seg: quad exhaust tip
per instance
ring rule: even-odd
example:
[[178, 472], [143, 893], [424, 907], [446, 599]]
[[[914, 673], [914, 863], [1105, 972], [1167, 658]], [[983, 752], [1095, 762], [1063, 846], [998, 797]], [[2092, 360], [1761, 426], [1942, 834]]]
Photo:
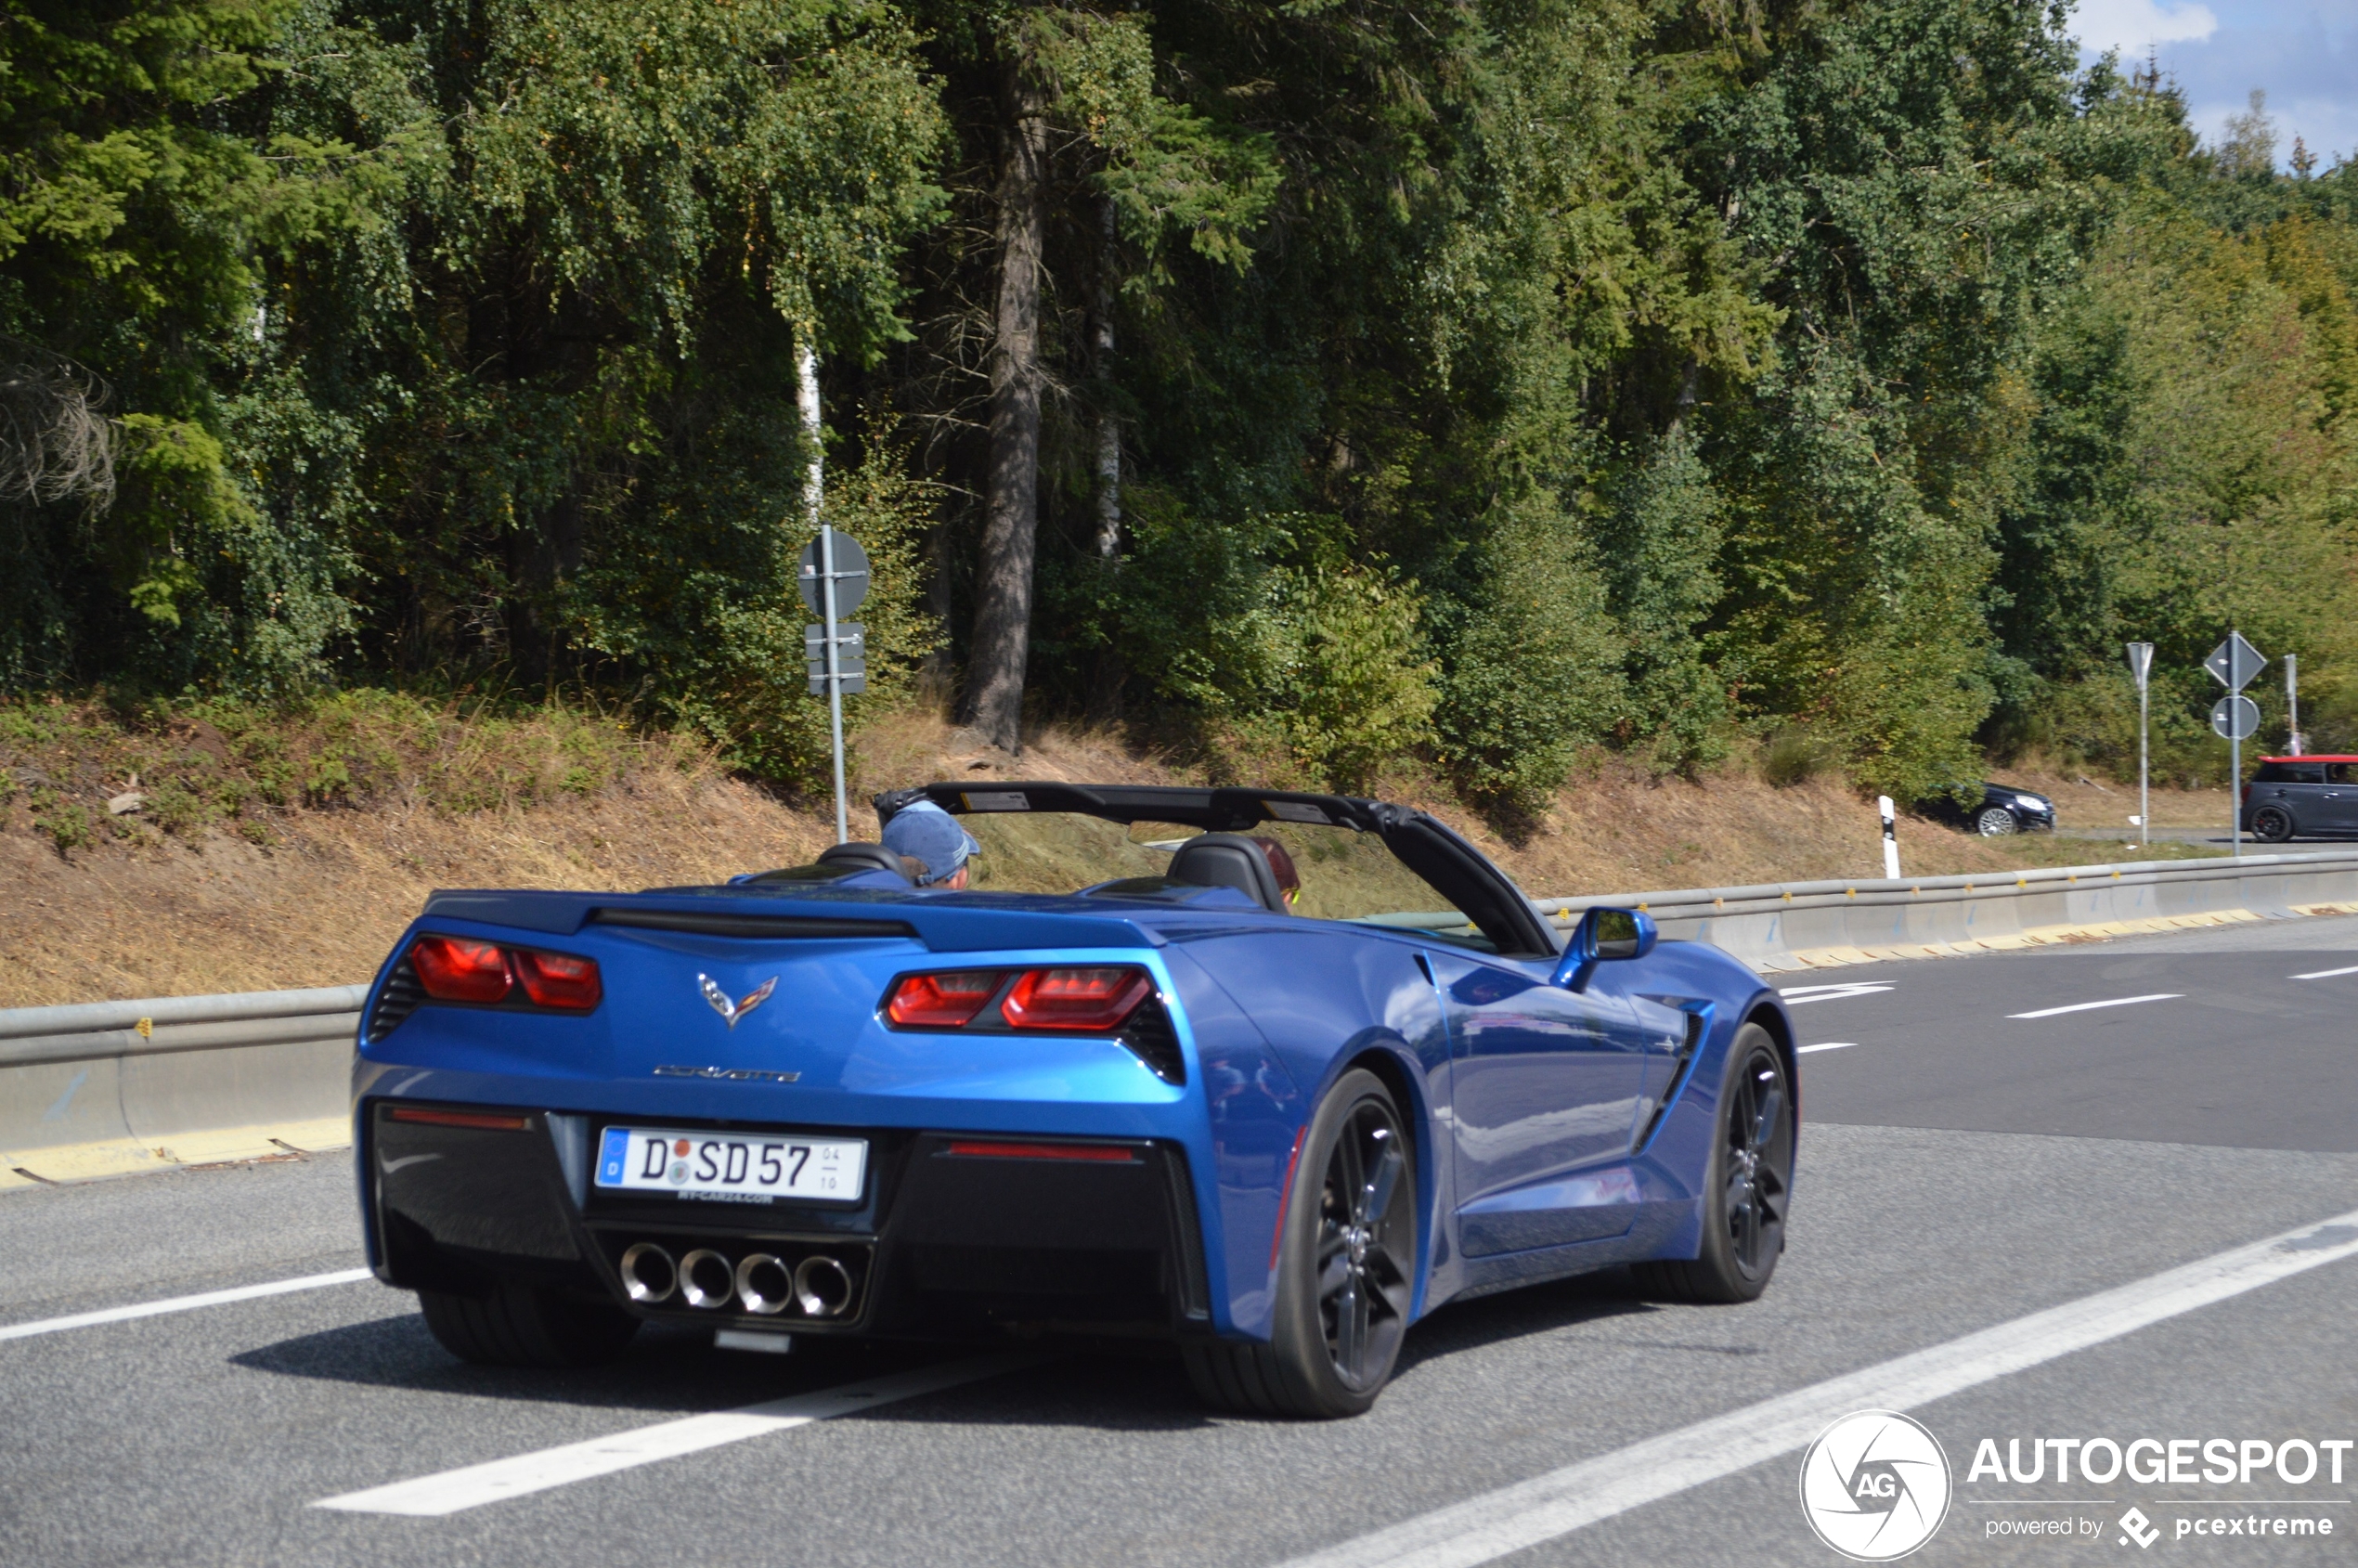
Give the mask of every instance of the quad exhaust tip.
[[653, 1304], [665, 1301], [674, 1293], [679, 1278], [679, 1269], [669, 1252], [654, 1243], [641, 1242], [631, 1246], [621, 1256], [619, 1270], [628, 1294], [634, 1302]]
[[833, 1318], [848, 1311], [857, 1292], [853, 1276], [844, 1263], [830, 1254], [813, 1253], [793, 1264], [770, 1252], [751, 1252], [732, 1266], [723, 1252], [700, 1247], [675, 1261], [667, 1250], [654, 1242], [638, 1242], [626, 1249], [619, 1261], [619, 1274], [629, 1300], [641, 1305], [658, 1305], [677, 1295], [691, 1308], [719, 1311], [736, 1302], [752, 1315], [773, 1317], [797, 1307], [806, 1318]]

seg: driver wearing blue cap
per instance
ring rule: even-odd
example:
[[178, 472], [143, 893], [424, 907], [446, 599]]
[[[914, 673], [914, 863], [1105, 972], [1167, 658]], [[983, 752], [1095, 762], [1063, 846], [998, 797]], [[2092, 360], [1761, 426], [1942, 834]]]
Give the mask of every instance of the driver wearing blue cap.
[[968, 859], [979, 851], [980, 845], [947, 812], [929, 800], [918, 799], [900, 809], [883, 828], [882, 844], [900, 858], [916, 886], [961, 889], [968, 885]]

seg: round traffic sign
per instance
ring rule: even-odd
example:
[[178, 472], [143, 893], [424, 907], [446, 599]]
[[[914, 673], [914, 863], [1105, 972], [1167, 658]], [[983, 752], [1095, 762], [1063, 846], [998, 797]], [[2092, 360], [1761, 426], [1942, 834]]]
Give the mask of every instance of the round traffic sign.
[[2260, 709], [2250, 698], [2237, 694], [2218, 699], [2210, 713], [2210, 726], [2221, 738], [2238, 741], [2250, 737], [2257, 730], [2260, 720]]
[[[870, 585], [869, 562], [863, 549], [849, 536], [838, 530], [832, 533], [836, 596], [835, 614], [838, 619], [848, 616], [864, 601]], [[813, 538], [801, 552], [797, 575], [797, 585], [801, 597], [813, 614], [825, 615], [821, 539]]]

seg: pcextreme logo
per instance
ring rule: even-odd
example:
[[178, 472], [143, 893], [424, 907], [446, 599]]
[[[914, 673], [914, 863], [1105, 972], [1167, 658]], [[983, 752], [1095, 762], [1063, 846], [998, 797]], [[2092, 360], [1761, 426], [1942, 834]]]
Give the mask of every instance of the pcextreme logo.
[[1916, 1550], [1938, 1531], [1951, 1501], [1952, 1478], [1945, 1453], [1928, 1430], [1905, 1415], [1871, 1409], [1847, 1416], [1829, 1426], [1809, 1447], [1803, 1461], [1800, 1484], [1802, 1509], [1813, 1530], [1828, 1547], [1855, 1561], [1877, 1562], [1899, 1559]]

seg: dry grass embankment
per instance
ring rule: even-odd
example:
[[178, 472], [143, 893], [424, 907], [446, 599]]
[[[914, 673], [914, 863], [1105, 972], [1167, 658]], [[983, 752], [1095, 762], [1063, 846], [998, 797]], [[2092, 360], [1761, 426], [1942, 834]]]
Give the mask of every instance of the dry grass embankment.
[[[833, 836], [824, 804], [798, 807], [726, 775], [694, 747], [576, 711], [462, 717], [453, 708], [365, 693], [268, 723], [227, 709], [130, 724], [93, 707], [58, 705], [0, 706], [0, 1006], [349, 982], [366, 978], [430, 890], [445, 887], [553, 886], [617, 889], [710, 881], [739, 871], [806, 862]], [[1539, 896], [1880, 875], [1879, 830], [1873, 806], [1826, 775], [1779, 788], [1735, 766], [1698, 782], [1652, 778], [1611, 758], [1596, 758], [1524, 844], [1506, 844], [1429, 774], [1406, 769], [1382, 781], [1379, 793], [1423, 806], [1458, 825]], [[870, 728], [860, 742], [858, 794], [934, 778], [1194, 782], [1201, 773], [1132, 749], [1117, 734], [1049, 729], [1013, 760], [929, 716], [908, 713]], [[1911, 818], [1900, 827], [1904, 868], [1917, 875], [2130, 858], [2105, 843], [2039, 838], [1984, 840]], [[2002, 776], [2057, 797], [2066, 821], [2109, 826], [2121, 794], [2016, 771]], [[2157, 821], [2224, 819], [2223, 795], [2209, 802], [2156, 792]], [[865, 807], [854, 810], [854, 835], [875, 830]]]

